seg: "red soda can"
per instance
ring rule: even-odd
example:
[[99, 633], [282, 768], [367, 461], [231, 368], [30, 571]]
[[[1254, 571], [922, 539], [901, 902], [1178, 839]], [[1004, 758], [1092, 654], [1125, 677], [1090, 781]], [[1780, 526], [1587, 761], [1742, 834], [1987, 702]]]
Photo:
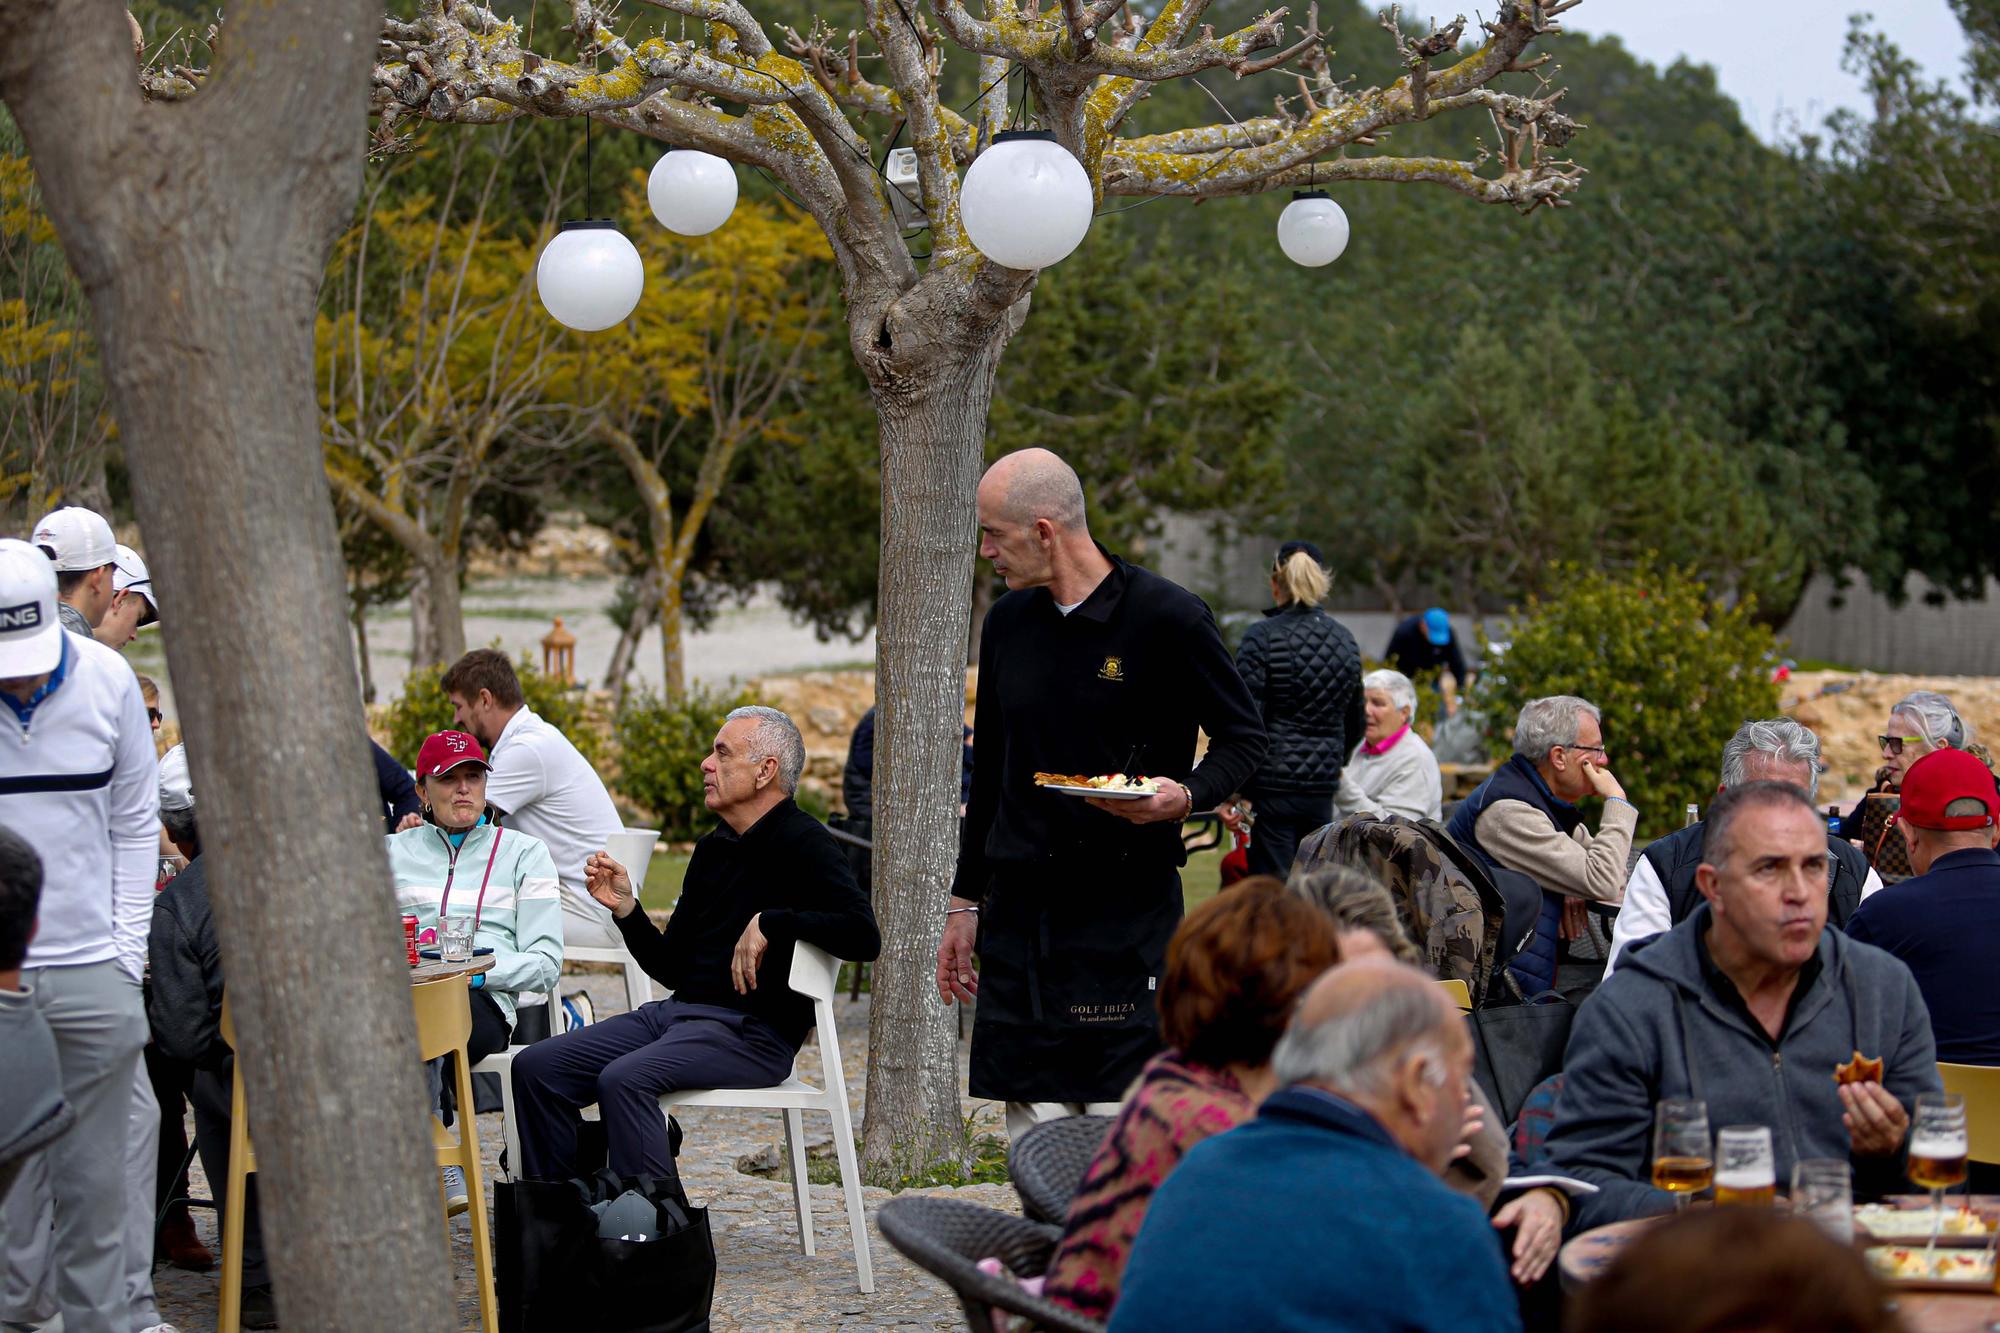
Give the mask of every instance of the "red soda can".
[[420, 962], [417, 941], [418, 916], [406, 913], [401, 917], [406, 946], [408, 964], [415, 968]]

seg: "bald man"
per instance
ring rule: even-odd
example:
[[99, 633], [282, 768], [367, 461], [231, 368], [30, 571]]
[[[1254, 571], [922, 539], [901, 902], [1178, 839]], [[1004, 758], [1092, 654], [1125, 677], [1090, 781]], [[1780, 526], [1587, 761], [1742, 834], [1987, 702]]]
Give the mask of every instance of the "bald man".
[[[947, 1002], [977, 998], [969, 1075], [971, 1095], [1005, 1101], [1010, 1137], [1045, 1118], [1111, 1110], [1159, 1044], [1155, 992], [1168, 940], [1182, 915], [1180, 821], [1222, 802], [1252, 774], [1267, 745], [1259, 715], [1203, 601], [1170, 581], [1109, 554], [1088, 533], [1082, 485], [1071, 467], [1045, 449], [1005, 455], [988, 470], [977, 491], [981, 552], [1009, 588], [987, 615], [981, 641], [972, 787], [939, 957], [938, 986]], [[1036, 772], [1091, 776], [1119, 773], [1156, 779], [1157, 794], [1133, 801], [1086, 799], [1038, 788]], [[1210, 738], [1201, 765], [1195, 763], [1198, 732]]]
[[1473, 1050], [1463, 1022], [1434, 979], [1386, 958], [1335, 967], [1309, 989], [1273, 1055], [1273, 1071], [1282, 1087], [1263, 1102], [1255, 1119], [1194, 1146], [1154, 1195], [1128, 1264], [1110, 1330], [1336, 1327], [1358, 1333], [1430, 1330], [1475, 1333], [1519, 1330], [1518, 1307], [1497, 1236], [1479, 1204], [1440, 1180], [1463, 1135]]

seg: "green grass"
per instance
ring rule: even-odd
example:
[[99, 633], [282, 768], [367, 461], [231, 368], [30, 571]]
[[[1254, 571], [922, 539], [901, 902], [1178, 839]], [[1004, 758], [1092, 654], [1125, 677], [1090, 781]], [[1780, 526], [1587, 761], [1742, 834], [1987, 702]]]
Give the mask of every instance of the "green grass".
[[649, 864], [645, 882], [640, 894], [640, 902], [648, 909], [658, 910], [672, 907], [680, 895], [690, 856], [664, 847], [656, 850]]
[[1185, 907], [1190, 909], [1216, 895], [1220, 888], [1221, 863], [1226, 849], [1226, 846], [1191, 855], [1181, 873]]

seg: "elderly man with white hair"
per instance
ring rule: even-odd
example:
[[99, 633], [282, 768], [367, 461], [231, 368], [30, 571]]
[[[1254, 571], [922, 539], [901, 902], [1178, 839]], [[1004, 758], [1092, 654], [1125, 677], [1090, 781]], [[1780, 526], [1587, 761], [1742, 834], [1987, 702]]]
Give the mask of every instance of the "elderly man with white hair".
[[[1606, 972], [1608, 978], [1628, 945], [1665, 931], [1690, 915], [1702, 900], [1694, 879], [1702, 857], [1703, 823], [1696, 822], [1648, 845], [1632, 871], [1614, 931]], [[1724, 747], [1717, 792], [1724, 792], [1752, 781], [1771, 780], [1789, 783], [1816, 801], [1822, 765], [1819, 737], [1793, 718], [1780, 717], [1743, 723]], [[1843, 928], [1861, 902], [1884, 886], [1862, 852], [1842, 838], [1828, 834], [1828, 922]]]
[[523, 1161], [512, 1165], [530, 1179], [563, 1179], [577, 1174], [578, 1109], [596, 1102], [606, 1132], [610, 1167], [621, 1176], [676, 1174], [669, 1135], [656, 1098], [674, 1089], [763, 1087], [785, 1079], [814, 1020], [811, 1001], [788, 988], [794, 945], [803, 940], [853, 962], [876, 958], [881, 941], [871, 909], [831, 833], [793, 800], [805, 760], [804, 741], [792, 720], [777, 709], [752, 705], [730, 711], [701, 766], [705, 803], [721, 822], [696, 844], [678, 901], [663, 933], [638, 906], [626, 869], [601, 850], [584, 867], [590, 893], [609, 910], [630, 952], [649, 976], [671, 991], [671, 997], [528, 1047], [513, 1064]]
[[1344, 766], [1335, 800], [1335, 816], [1358, 814], [1437, 820], [1441, 817], [1442, 783], [1438, 761], [1429, 746], [1413, 727], [1418, 707], [1416, 690], [1409, 678], [1396, 670], [1380, 669], [1363, 676], [1365, 732]]

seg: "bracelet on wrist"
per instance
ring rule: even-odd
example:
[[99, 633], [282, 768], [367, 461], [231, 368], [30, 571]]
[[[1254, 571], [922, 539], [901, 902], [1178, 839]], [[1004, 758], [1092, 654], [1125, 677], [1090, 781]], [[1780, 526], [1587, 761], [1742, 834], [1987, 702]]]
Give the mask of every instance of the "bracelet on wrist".
[[965, 913], [979, 914], [980, 909], [976, 904], [971, 906], [953, 907], [947, 907], [945, 914], [947, 917], [954, 914]]

